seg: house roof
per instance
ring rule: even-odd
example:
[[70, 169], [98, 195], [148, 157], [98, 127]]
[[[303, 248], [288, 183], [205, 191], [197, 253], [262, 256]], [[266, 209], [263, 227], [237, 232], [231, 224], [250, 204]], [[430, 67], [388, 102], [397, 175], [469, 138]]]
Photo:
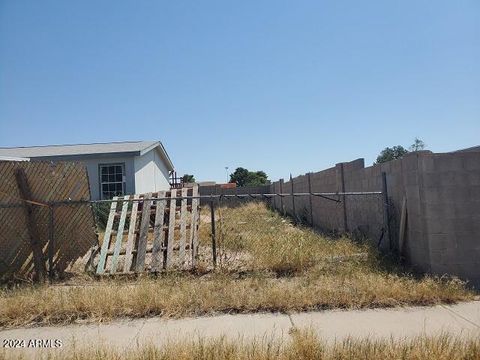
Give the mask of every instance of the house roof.
[[156, 148], [164, 158], [170, 170], [174, 170], [174, 166], [161, 142], [159, 141], [128, 141], [124, 142], [100, 143], [85, 144], [65, 145], [34, 146], [30, 147], [0, 148], [0, 156], [9, 157], [18, 157], [35, 159], [40, 158], [72, 156], [78, 157], [84, 155], [98, 155], [126, 153], [134, 155], [140, 156]]
[[29, 158], [19, 157], [4, 156], [0, 155], [0, 161], [29, 161]]
[[475, 147], [471, 147], [467, 148], [454, 151], [455, 152], [480, 152], [480, 146], [473, 146]]

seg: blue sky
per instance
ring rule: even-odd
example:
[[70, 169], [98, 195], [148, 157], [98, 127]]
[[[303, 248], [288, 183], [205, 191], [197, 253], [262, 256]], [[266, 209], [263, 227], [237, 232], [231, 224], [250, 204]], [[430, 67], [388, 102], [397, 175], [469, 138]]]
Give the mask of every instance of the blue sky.
[[336, 163], [363, 157], [369, 165], [384, 147], [400, 144], [408, 147], [416, 136], [421, 137], [432, 151], [442, 152], [480, 144], [480, 0], [346, 1], [85, 1], [33, 1], [0, 0], [0, 146], [20, 146], [158, 139], [163, 142], [180, 173], [194, 173], [199, 180], [225, 180], [225, 166], [266, 171], [272, 179], [324, 169]]

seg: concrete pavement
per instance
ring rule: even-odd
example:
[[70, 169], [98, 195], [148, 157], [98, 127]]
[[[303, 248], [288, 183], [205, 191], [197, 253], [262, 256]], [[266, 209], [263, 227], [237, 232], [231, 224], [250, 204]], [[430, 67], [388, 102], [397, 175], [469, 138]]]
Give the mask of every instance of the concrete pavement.
[[449, 306], [442, 305], [431, 307], [411, 307], [388, 309], [377, 309], [346, 311], [339, 310], [287, 314], [255, 314], [223, 315], [194, 318], [172, 319], [153, 318], [130, 320], [118, 320], [103, 324], [78, 324], [74, 325], [0, 330], [0, 340], [3, 344], [3, 339], [62, 339], [63, 348], [89, 346], [104, 344], [122, 349], [144, 344], [152, 343], [160, 346], [168, 341], [183, 339], [188, 340], [198, 337], [215, 337], [224, 335], [231, 339], [243, 338], [245, 340], [262, 337], [281, 339], [287, 339], [292, 328], [311, 328], [321, 337], [330, 342], [348, 337], [395, 338], [406, 338], [424, 334], [429, 335], [444, 333], [466, 336], [480, 336], [480, 300]]

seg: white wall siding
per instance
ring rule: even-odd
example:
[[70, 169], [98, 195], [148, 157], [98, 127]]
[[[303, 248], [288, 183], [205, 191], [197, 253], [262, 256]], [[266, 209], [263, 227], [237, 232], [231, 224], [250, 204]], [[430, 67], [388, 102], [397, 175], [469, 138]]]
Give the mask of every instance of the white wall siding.
[[156, 150], [151, 150], [154, 154], [155, 171], [155, 175], [156, 191], [169, 190], [170, 186], [169, 171], [164, 161], [160, 156]]
[[120, 164], [124, 164], [125, 172], [125, 194], [135, 194], [135, 187], [134, 164], [133, 157], [114, 157], [116, 158], [111, 158], [89, 159], [80, 161], [86, 164], [90, 184], [91, 194], [91, 199], [96, 200], [101, 199], [100, 186], [99, 165]]
[[135, 193], [145, 193], [154, 191], [167, 190], [170, 188], [169, 181], [169, 175], [168, 170], [155, 149], [141, 156], [134, 156], [135, 182]]

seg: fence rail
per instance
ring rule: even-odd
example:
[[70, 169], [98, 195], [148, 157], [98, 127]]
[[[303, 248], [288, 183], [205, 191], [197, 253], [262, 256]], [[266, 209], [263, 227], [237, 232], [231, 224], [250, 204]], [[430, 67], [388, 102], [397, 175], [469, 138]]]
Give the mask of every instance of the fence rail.
[[[212, 200], [217, 199], [228, 199], [235, 198], [239, 199], [258, 198], [263, 199], [268, 198], [272, 198], [277, 196], [282, 197], [297, 197], [312, 196], [316, 197], [333, 196], [354, 196], [377, 195], [381, 195], [382, 191], [373, 191], [369, 192], [327, 192], [305, 193], [263, 193], [241, 194], [215, 194], [207, 195], [187, 196], [185, 197], [179, 196], [175, 199], [208, 199]], [[106, 199], [102, 200], [69, 200], [41, 203], [28, 201], [15, 203], [0, 203], [0, 208], [16, 208], [25, 206], [25, 202], [40, 206], [51, 207], [66, 205], [73, 205], [77, 204], [80, 205], [106, 203], [110, 203], [120, 201], [117, 199]], [[169, 200], [171, 197], [151, 197], [150, 199], [155, 201], [160, 200]], [[143, 199], [129, 199], [128, 202], [143, 202]], [[333, 199], [328, 199], [336, 202], [340, 202], [343, 200]]]

